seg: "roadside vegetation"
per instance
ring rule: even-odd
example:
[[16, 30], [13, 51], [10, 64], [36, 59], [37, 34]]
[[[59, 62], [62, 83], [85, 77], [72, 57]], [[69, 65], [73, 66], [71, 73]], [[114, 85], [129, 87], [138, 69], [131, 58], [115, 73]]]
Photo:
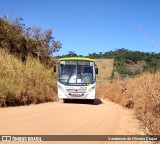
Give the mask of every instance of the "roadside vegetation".
[[0, 105], [1, 107], [12, 106], [18, 106], [23, 105], [36, 104], [45, 102], [54, 101], [57, 99], [56, 94], [56, 75], [53, 74], [53, 70], [52, 68], [48, 68], [38, 60], [36, 59], [32, 59], [31, 57], [27, 57], [25, 64], [14, 56], [8, 53], [3, 50], [0, 50], [0, 67], [1, 65], [0, 72]]
[[154, 73], [156, 74], [146, 73], [142, 74], [141, 76], [133, 79], [134, 78], [126, 78], [122, 81], [117, 81], [110, 84], [107, 84], [99, 85], [97, 89], [99, 91], [97, 92], [99, 97], [108, 99], [109, 100], [119, 104], [129, 109], [133, 110], [137, 118], [141, 121], [143, 125], [144, 130], [147, 134], [150, 134], [159, 135], [160, 133], [160, 89], [159, 85], [160, 81], [160, 72]]
[[52, 29], [42, 30], [41, 28], [34, 26], [30, 28], [31, 27], [25, 27], [25, 25], [22, 18], [10, 19], [4, 16], [3, 18], [0, 18], [0, 49], [6, 50], [7, 51], [11, 54], [15, 56], [24, 63], [25, 63], [26, 60], [28, 56], [40, 60], [40, 62], [46, 65], [46, 66], [50, 66], [53, 65], [52, 58], [51, 56], [56, 52], [60, 50], [61, 46], [61, 42], [60, 41], [56, 41], [54, 37], [52, 35]]
[[52, 30], [50, 29], [43, 31], [39, 27], [26, 28], [22, 18], [11, 19], [7, 19], [7, 17], [2, 17], [4, 18], [0, 18], [0, 64], [1, 68], [0, 69], [0, 107], [12, 106], [16, 106], [34, 104], [41, 103], [51, 101], [56, 101], [56, 76], [53, 72], [53, 65], [57, 62], [53, 57], [52, 59], [52, 54], [60, 49], [61, 45], [60, 41], [56, 41], [52, 35]]

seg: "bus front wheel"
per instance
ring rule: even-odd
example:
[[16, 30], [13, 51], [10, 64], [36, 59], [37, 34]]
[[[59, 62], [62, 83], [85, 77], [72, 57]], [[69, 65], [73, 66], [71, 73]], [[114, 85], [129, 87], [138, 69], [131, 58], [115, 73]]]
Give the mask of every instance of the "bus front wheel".
[[94, 104], [94, 99], [91, 99], [88, 101], [92, 104]]
[[64, 104], [65, 103], [68, 103], [68, 99], [63, 99]]

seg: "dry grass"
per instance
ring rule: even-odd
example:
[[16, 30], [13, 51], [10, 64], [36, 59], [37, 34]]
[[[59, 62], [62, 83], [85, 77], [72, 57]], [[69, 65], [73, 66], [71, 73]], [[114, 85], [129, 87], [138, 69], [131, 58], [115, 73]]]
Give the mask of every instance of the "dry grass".
[[160, 85], [159, 87], [160, 81], [160, 72], [159, 72], [155, 74], [146, 73], [139, 77], [133, 79], [129, 78], [127, 78], [121, 82], [117, 75], [117, 80], [115, 79], [112, 83], [108, 83], [108, 80], [104, 77], [109, 77], [111, 74], [113, 67], [113, 60], [109, 61], [106, 59], [99, 59], [95, 61], [99, 69], [99, 74], [97, 77], [97, 96], [101, 98], [105, 98], [109, 100], [119, 104], [129, 109], [132, 109], [135, 113], [136, 117], [142, 122], [143, 126], [147, 132], [149, 128], [149, 133], [154, 134], [160, 134]]
[[142, 122], [144, 127], [148, 129], [152, 133], [150, 134], [155, 134], [159, 135], [160, 133], [160, 85], [159, 87], [160, 81], [160, 72], [159, 72], [155, 74], [144, 74], [138, 78], [133, 79], [129, 78], [127, 78], [123, 81], [118, 81], [111, 84], [107, 84], [99, 85], [98, 92], [97, 92], [99, 97], [106, 98], [123, 106], [127, 108], [132, 109], [134, 110], [137, 117]]
[[57, 100], [56, 99], [56, 77], [57, 76], [53, 75], [53, 70], [51, 69], [46, 69], [44, 65], [43, 65], [37, 60], [32, 59], [28, 57], [28, 58], [25, 64], [23, 63], [12, 55], [9, 54], [1, 50], [0, 51], [0, 67], [1, 65], [0, 72], [0, 106], [12, 106], [25, 105], [33, 103], [38, 103]]
[[95, 59], [95, 62], [98, 67], [99, 71], [99, 74], [97, 76], [97, 82], [100, 83], [104, 83], [109, 82], [109, 81], [113, 68], [114, 59]]

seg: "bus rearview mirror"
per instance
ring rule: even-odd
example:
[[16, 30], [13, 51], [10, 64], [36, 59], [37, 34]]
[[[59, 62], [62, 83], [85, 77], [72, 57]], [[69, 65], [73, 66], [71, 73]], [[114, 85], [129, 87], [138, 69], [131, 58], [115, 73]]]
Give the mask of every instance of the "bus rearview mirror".
[[54, 72], [56, 72], [56, 66], [54, 66]]
[[95, 73], [98, 74], [98, 68], [95, 68]]

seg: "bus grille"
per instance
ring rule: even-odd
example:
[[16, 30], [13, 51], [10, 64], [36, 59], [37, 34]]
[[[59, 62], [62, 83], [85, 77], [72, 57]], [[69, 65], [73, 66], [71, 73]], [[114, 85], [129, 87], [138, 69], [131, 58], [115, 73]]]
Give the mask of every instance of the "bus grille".
[[87, 88], [83, 89], [67, 89], [67, 92], [70, 93], [86, 93], [86, 90]]

